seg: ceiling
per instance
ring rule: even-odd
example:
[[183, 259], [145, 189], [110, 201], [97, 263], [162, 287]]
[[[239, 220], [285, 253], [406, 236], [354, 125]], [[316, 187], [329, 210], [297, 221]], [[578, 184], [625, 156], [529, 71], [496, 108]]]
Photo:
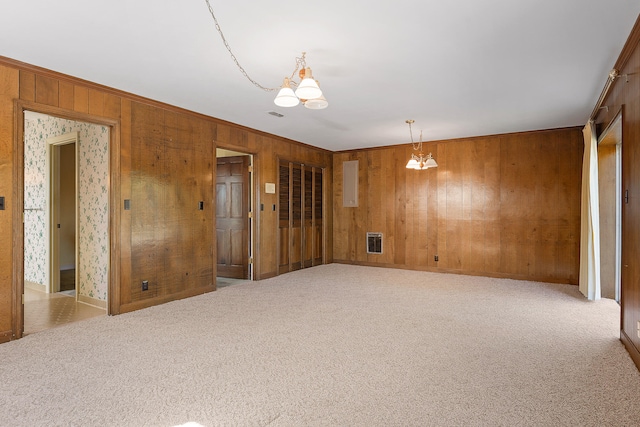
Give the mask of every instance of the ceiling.
[[[360, 0], [327, 0], [310, 3], [292, 3], [283, 1], [209, 0], [224, 34], [242, 68], [261, 85], [276, 88], [294, 71], [296, 58], [303, 52], [330, 105], [327, 109], [313, 111], [300, 106], [285, 109], [274, 105], [275, 92], [260, 91], [240, 73], [220, 38], [205, 1], [129, 0], [88, 1], [84, 0], [16, 0], [3, 2], [0, 17], [0, 55], [36, 65], [332, 151], [408, 143], [410, 137], [405, 120], [413, 118], [415, 138], [422, 129], [425, 141], [582, 125], [586, 122], [640, 12], [639, 0], [400, 0], [375, 2]], [[285, 115], [280, 118], [267, 114], [274, 111]]]

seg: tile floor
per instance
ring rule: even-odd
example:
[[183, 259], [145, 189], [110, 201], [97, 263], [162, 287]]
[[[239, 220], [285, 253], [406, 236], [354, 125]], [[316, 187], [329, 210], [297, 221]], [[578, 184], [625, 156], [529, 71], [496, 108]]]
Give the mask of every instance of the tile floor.
[[75, 297], [67, 293], [57, 293], [49, 294], [25, 287], [24, 324], [24, 335], [35, 333], [54, 327], [86, 319], [97, 316], [106, 315], [106, 310], [76, 301]]
[[216, 288], [219, 289], [224, 287], [233, 285], [241, 283], [249, 282], [249, 280], [239, 279], [221, 277], [217, 277], [216, 280]]
[[[69, 291], [50, 294], [35, 290], [25, 286], [25, 303], [24, 312], [25, 320], [24, 335], [39, 332], [54, 327], [86, 319], [97, 316], [106, 315], [106, 310], [98, 308], [76, 301], [74, 296], [73, 291]], [[224, 278], [218, 277], [216, 282], [218, 289], [240, 283], [248, 282], [247, 280]]]

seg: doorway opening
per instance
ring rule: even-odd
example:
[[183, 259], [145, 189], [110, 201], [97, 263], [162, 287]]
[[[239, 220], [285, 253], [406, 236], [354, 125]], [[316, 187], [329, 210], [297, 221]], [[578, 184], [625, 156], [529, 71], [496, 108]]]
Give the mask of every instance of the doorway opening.
[[28, 334], [78, 320], [107, 314], [110, 264], [109, 223], [109, 152], [110, 130], [108, 126], [70, 120], [25, 110], [24, 114], [23, 187], [24, 235], [23, 268], [24, 290], [23, 333]]
[[47, 139], [47, 169], [49, 183], [47, 187], [46, 208], [49, 221], [49, 237], [50, 245], [48, 258], [50, 267], [48, 283], [49, 285], [48, 293], [62, 292], [70, 296], [76, 296], [76, 269], [78, 257], [77, 248], [77, 165], [76, 161], [79, 135], [77, 131]]
[[600, 245], [601, 263], [600, 267], [601, 283], [601, 297], [613, 299], [620, 303], [622, 236], [621, 230], [622, 218], [622, 129], [622, 112], [619, 112], [612, 121], [604, 130], [598, 140], [598, 168], [600, 211]]
[[227, 149], [217, 148], [216, 153], [217, 162], [216, 175], [216, 240], [217, 244], [216, 259], [217, 271], [216, 288], [221, 288], [253, 279], [253, 249], [254, 233], [253, 218], [254, 192], [253, 155]]

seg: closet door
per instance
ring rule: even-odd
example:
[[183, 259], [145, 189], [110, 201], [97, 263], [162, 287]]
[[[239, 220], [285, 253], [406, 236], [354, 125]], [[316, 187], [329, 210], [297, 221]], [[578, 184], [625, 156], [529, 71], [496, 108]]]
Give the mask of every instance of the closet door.
[[290, 271], [289, 261], [290, 219], [290, 202], [291, 196], [290, 191], [291, 187], [290, 182], [290, 167], [288, 162], [280, 162], [279, 166], [278, 197], [279, 206], [278, 207], [279, 217], [278, 224], [278, 275]]
[[290, 227], [290, 271], [298, 270], [302, 268], [303, 232], [304, 232], [303, 221], [303, 200], [302, 196], [303, 184], [303, 167], [299, 164], [290, 163], [291, 177], [291, 195], [290, 204], [291, 208]]
[[323, 169], [315, 168], [313, 175], [314, 179], [313, 186], [313, 242], [313, 265], [318, 265], [323, 264], [324, 256], [323, 212]]
[[309, 267], [313, 266], [314, 240], [314, 202], [313, 181], [314, 175], [311, 168], [304, 169], [303, 180], [304, 195], [303, 200], [303, 249], [302, 253], [303, 257], [303, 267]]
[[279, 167], [278, 199], [279, 203], [278, 264], [278, 274], [322, 264], [323, 260], [322, 185], [323, 169], [316, 168], [296, 163], [281, 161]]

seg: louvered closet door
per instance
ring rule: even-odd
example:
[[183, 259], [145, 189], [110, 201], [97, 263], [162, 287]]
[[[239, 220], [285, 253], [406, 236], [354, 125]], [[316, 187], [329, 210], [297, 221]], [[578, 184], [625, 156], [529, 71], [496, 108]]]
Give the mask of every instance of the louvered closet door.
[[322, 264], [323, 257], [322, 208], [322, 169], [311, 167], [296, 163], [281, 161], [279, 167], [279, 181], [278, 185], [279, 197], [279, 236], [278, 243], [279, 264], [278, 274], [316, 265]]
[[278, 275], [290, 271], [289, 261], [290, 219], [290, 201], [291, 197], [290, 190], [290, 167], [288, 162], [281, 162], [279, 166], [278, 197], [279, 205], [278, 209], [279, 213], [278, 254]]
[[323, 169], [319, 169], [315, 168], [313, 175], [314, 179], [313, 186], [313, 244], [312, 242], [313, 250], [312, 255], [313, 261], [313, 265], [318, 265], [323, 264], [324, 241], [323, 226]]

